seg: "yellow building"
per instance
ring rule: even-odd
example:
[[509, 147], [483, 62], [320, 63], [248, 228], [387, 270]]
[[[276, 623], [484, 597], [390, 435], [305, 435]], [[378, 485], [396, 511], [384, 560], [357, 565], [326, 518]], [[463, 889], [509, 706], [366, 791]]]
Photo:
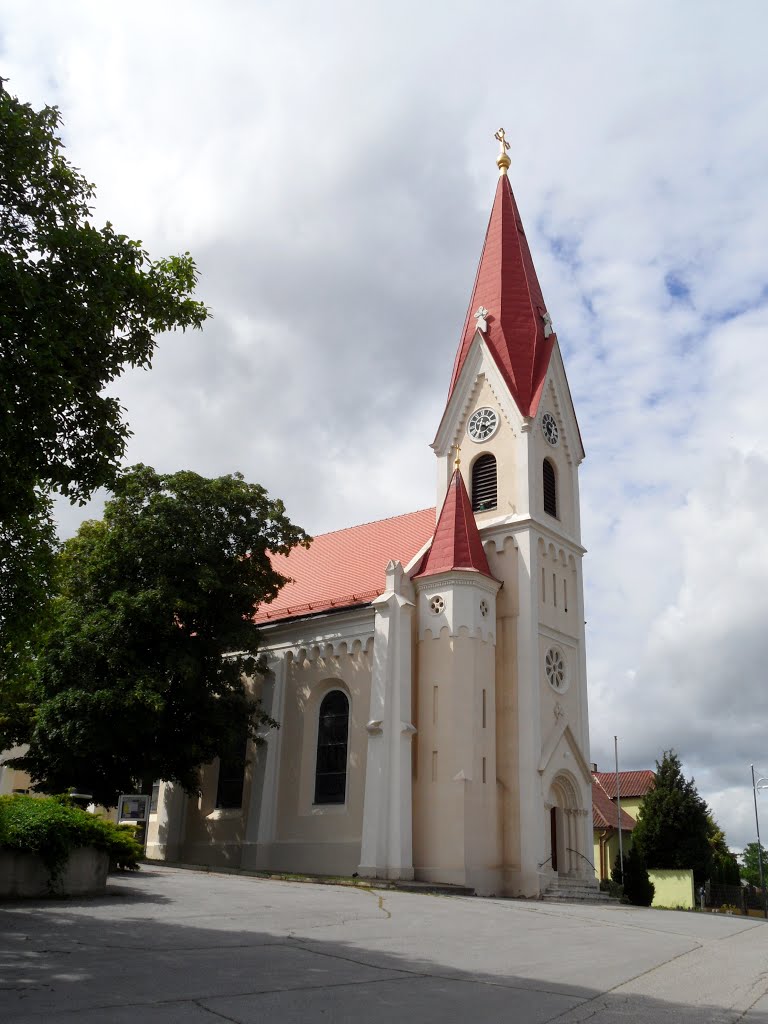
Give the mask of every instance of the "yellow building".
[[593, 764], [593, 783], [592, 794], [595, 873], [600, 880], [609, 879], [619, 850], [619, 801], [616, 794], [620, 796], [622, 843], [625, 856], [631, 844], [632, 834], [644, 797], [652, 786], [655, 776], [654, 771], [646, 770], [620, 772], [617, 779], [616, 773], [597, 772], [597, 766]]

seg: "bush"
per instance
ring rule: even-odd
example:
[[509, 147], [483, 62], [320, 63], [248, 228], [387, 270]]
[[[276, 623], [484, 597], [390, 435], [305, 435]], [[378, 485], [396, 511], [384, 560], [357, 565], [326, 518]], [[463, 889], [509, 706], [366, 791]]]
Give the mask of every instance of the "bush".
[[647, 907], [651, 905], [655, 892], [655, 887], [649, 878], [645, 861], [639, 849], [633, 844], [623, 860], [623, 878], [618, 853], [612, 871], [612, 877], [615, 882], [623, 881], [624, 895], [632, 905]]
[[623, 885], [612, 879], [601, 879], [599, 884], [600, 892], [606, 892], [613, 898], [621, 900], [623, 902], [627, 902], [626, 897], [625, 899]]
[[137, 870], [144, 848], [136, 841], [134, 826], [116, 825], [72, 805], [67, 797], [38, 798], [24, 795], [0, 796], [0, 849], [38, 855], [50, 873], [51, 884], [59, 877], [72, 850], [89, 846], [106, 852], [113, 864], [120, 868]]

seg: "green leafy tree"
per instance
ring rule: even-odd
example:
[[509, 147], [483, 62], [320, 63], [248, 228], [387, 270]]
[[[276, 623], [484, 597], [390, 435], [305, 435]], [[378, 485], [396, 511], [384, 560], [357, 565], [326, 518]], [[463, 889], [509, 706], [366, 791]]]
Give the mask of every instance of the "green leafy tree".
[[267, 552], [286, 553], [295, 545], [309, 543], [306, 534], [287, 519], [282, 502], [270, 499], [262, 486], [246, 483], [239, 474], [209, 480], [189, 471], [164, 476], [142, 465], [123, 473], [100, 521], [87, 521], [60, 552], [49, 622], [36, 635], [32, 682], [24, 675], [19, 686], [27, 698], [12, 721], [15, 731], [6, 741], [29, 742], [29, 751], [13, 763], [30, 773], [39, 790], [58, 793], [74, 785], [109, 807], [120, 794], [154, 779], [174, 780], [191, 793], [199, 789], [199, 768], [219, 755], [241, 754], [244, 730], [255, 740], [258, 724], [274, 724], [252, 697], [243, 679], [257, 668], [258, 632], [252, 620], [255, 605], [272, 599], [286, 579], [273, 569]]
[[650, 880], [648, 871], [645, 861], [641, 852], [633, 842], [627, 854], [623, 859], [623, 874], [621, 868], [620, 854], [616, 856], [612, 872], [613, 881], [623, 885], [623, 894], [633, 906], [651, 906], [655, 892], [655, 886]]
[[[758, 842], [753, 842], [746, 845], [740, 856], [740, 877], [756, 888], [760, 886], [760, 877], [758, 847]], [[768, 880], [768, 852], [760, 843], [764, 876], [764, 880]]]
[[693, 779], [685, 780], [680, 761], [673, 750], [664, 752], [661, 763], [657, 761], [654, 785], [644, 798], [633, 834], [633, 846], [637, 846], [650, 869], [693, 869], [695, 886], [701, 886], [710, 876], [714, 856], [710, 842], [710, 819], [707, 804], [698, 794]]
[[85, 501], [95, 488], [112, 483], [129, 435], [117, 397], [104, 395], [104, 388], [128, 366], [150, 366], [157, 333], [177, 328], [200, 327], [208, 315], [205, 306], [192, 298], [197, 272], [189, 253], [152, 261], [140, 243], [117, 232], [109, 222], [99, 229], [90, 222], [94, 188], [64, 157], [58, 108], [47, 106], [37, 111], [0, 88], [0, 481], [0, 561], [5, 565], [0, 583], [0, 651], [17, 639], [28, 595], [36, 605], [45, 599], [46, 582], [39, 574], [51, 552], [45, 494], [54, 490], [76, 501]]

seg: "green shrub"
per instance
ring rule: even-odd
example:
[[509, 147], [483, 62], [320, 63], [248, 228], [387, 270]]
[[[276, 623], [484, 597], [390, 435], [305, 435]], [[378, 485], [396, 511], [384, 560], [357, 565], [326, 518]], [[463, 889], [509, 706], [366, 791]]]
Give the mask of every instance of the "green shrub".
[[72, 805], [68, 798], [42, 798], [23, 795], [0, 796], [0, 849], [38, 855], [50, 873], [51, 884], [58, 878], [72, 850], [90, 846], [106, 852], [115, 866], [132, 870], [138, 869], [144, 848], [136, 841], [133, 826], [116, 825]]
[[623, 872], [618, 853], [612, 871], [612, 877], [615, 882], [622, 881], [624, 894], [630, 903], [636, 906], [650, 907], [655, 893], [655, 887], [649, 878], [648, 872], [645, 861], [638, 847], [633, 843], [627, 855], [623, 860]]

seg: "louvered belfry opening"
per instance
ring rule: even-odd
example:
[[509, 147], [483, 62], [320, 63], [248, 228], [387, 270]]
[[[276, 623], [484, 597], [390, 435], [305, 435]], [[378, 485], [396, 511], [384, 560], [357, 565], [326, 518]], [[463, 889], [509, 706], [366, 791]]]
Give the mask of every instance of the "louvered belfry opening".
[[490, 454], [482, 454], [474, 463], [472, 469], [472, 510], [478, 512], [497, 508], [497, 466], [495, 457]]
[[543, 491], [544, 511], [553, 517], [557, 517], [557, 493], [555, 469], [553, 465], [549, 459], [544, 459], [543, 464]]

